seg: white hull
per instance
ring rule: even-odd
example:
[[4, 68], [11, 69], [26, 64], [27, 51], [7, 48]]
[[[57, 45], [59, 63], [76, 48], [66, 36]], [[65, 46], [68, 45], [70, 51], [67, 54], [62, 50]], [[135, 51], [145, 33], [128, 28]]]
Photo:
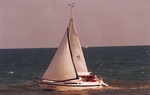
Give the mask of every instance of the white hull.
[[102, 82], [82, 82], [74, 84], [70, 83], [72, 84], [65, 84], [65, 82], [52, 83], [48, 82], [50, 83], [46, 82], [39, 82], [40, 87], [45, 90], [59, 90], [63, 91], [70, 90], [79, 90], [94, 89], [99, 89], [107, 86], [109, 85], [105, 84], [102, 80]]
[[64, 91], [69, 90], [79, 90], [92, 89], [98, 89], [103, 87], [99, 85], [59, 85], [47, 84], [43, 83], [45, 84], [41, 83], [40, 82], [40, 87], [45, 90], [62, 90], [62, 91], [66, 90]]

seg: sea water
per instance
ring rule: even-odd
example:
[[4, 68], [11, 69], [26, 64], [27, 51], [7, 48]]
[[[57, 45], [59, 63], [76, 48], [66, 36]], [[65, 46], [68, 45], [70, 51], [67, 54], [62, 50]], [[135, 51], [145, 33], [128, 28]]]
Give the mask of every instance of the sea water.
[[45, 91], [41, 89], [40, 88], [36, 81], [37, 80], [41, 77], [52, 59], [57, 49], [56, 48], [28, 49], [0, 49], [0, 95], [61, 95], [115, 95], [150, 95], [150, 46], [128, 46], [124, 47], [97, 47], [83, 48], [84, 55], [86, 60], [89, 71], [96, 73], [99, 77], [103, 77], [105, 83], [109, 84], [109, 87], [103, 89], [95, 90], [73, 91]]

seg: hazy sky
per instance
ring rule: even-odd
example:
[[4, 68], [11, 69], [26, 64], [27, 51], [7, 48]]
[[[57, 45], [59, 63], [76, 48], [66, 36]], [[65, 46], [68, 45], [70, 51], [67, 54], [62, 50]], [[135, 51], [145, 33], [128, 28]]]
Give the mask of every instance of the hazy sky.
[[143, 45], [150, 45], [150, 0], [0, 0], [0, 48], [41, 48], [58, 47], [64, 33], [65, 33], [68, 22], [70, 11], [70, 7], [66, 6], [71, 2], [75, 2], [74, 15], [74, 20], [77, 32], [80, 38], [81, 44], [83, 46], [87, 45], [90, 46], [120, 46]]

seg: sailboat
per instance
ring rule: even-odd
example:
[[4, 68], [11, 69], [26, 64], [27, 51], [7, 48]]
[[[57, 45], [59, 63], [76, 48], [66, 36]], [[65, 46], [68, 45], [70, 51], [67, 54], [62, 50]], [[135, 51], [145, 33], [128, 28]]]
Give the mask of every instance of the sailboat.
[[106, 83], [104, 83], [102, 79], [98, 79], [96, 75], [91, 72], [88, 71], [87, 67], [83, 53], [80, 43], [79, 38], [77, 34], [76, 30], [74, 26], [72, 14], [73, 4], [71, 4], [71, 15], [69, 20], [69, 24], [64, 35], [62, 40], [51, 62], [47, 69], [40, 80], [38, 82], [41, 88], [45, 90], [78, 90], [93, 89], [97, 89], [108, 86]]
[[88, 47], [88, 45], [85, 45], [84, 48], [87, 49]]

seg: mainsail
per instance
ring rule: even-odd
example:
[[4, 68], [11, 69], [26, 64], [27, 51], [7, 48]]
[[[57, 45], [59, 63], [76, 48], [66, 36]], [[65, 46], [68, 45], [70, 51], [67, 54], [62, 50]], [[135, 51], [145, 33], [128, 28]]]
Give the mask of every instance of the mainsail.
[[70, 18], [68, 27], [66, 32], [56, 52], [51, 62], [43, 76], [42, 79], [52, 80], [57, 81], [62, 81], [67, 80], [74, 79], [78, 78], [77, 72], [88, 72], [85, 60], [83, 54], [82, 49], [80, 44], [79, 39], [74, 27], [73, 20], [74, 19]]
[[59, 46], [59, 47], [56, 52], [51, 62], [43, 76], [42, 79], [55, 80], [59, 81], [64, 80], [73, 79], [77, 77], [76, 74], [73, 64], [71, 57], [69, 46], [67, 35], [67, 32], [66, 32]]

